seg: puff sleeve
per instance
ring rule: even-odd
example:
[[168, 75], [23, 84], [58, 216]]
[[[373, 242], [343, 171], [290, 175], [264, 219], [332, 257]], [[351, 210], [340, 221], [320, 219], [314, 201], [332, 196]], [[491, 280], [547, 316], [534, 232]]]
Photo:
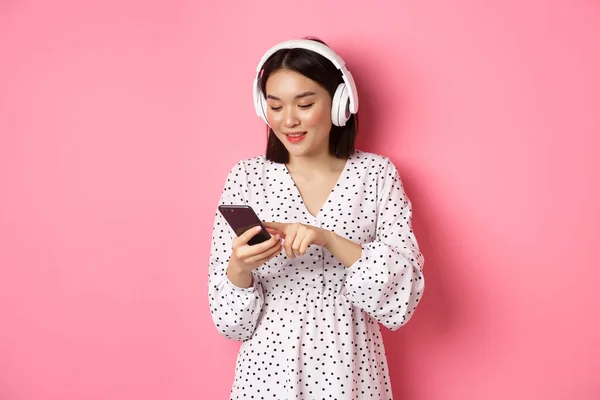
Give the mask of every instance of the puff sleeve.
[[[220, 334], [230, 339], [239, 340], [247, 340], [253, 335], [264, 301], [262, 288], [259, 276], [253, 272], [253, 285], [249, 288], [241, 288], [234, 285], [227, 277], [226, 271], [232, 250], [232, 244], [235, 234], [219, 211], [217, 210], [214, 219], [210, 254], [208, 288], [209, 303], [211, 315], [214, 323]], [[247, 180], [246, 173], [243, 163], [239, 162], [229, 172], [218, 204], [231, 205], [247, 204]]]
[[361, 258], [349, 267], [345, 283], [346, 295], [351, 302], [391, 330], [396, 330], [408, 322], [414, 313], [424, 291], [424, 277], [423, 273], [424, 257], [420, 252], [418, 244], [412, 229], [412, 215], [411, 202], [405, 193], [399, 173], [387, 157], [377, 177], [378, 192], [375, 241], [361, 245], [363, 250]]

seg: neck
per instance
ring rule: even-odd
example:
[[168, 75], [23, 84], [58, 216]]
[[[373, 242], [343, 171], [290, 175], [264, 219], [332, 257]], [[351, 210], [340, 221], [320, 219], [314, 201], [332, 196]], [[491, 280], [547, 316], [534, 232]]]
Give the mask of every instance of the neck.
[[315, 154], [298, 157], [290, 156], [289, 162], [286, 164], [291, 173], [299, 173], [305, 176], [310, 176], [319, 175], [324, 173], [337, 172], [344, 167], [346, 160], [344, 159], [337, 158], [326, 151]]

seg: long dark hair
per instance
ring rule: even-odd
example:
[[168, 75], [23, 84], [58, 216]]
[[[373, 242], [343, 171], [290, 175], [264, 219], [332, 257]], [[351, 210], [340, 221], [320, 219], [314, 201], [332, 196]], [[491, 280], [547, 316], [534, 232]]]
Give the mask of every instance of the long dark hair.
[[[278, 70], [283, 69], [294, 71], [303, 75], [324, 87], [332, 98], [339, 84], [343, 82], [342, 74], [328, 59], [317, 53], [306, 49], [293, 48], [279, 50], [269, 57], [264, 64], [260, 85], [262, 94], [266, 94], [266, 83], [269, 77]], [[329, 139], [329, 153], [338, 158], [346, 158], [354, 152], [356, 137], [358, 130], [358, 116], [354, 113], [342, 128], [332, 124]], [[267, 137], [266, 159], [278, 163], [287, 163], [289, 159], [289, 152], [267, 124]], [[326, 44], [322, 40], [312, 37], [304, 38]]]

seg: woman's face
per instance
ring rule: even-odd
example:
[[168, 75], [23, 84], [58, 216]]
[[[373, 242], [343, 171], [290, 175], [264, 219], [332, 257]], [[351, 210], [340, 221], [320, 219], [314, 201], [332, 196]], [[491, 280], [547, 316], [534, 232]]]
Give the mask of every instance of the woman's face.
[[275, 134], [284, 145], [292, 157], [310, 156], [329, 152], [329, 136], [332, 125], [331, 116], [331, 97], [327, 91], [317, 83], [301, 74], [290, 70], [281, 69], [271, 74], [266, 83], [267, 115], [268, 122]]

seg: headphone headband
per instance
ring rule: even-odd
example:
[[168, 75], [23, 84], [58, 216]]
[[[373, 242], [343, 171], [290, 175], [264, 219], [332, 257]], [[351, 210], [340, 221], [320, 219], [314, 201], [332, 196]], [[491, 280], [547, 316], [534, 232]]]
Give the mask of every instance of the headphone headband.
[[288, 40], [280, 43], [274, 46], [265, 53], [258, 64], [256, 71], [260, 73], [262, 66], [271, 55], [282, 49], [287, 49], [300, 48], [310, 50], [322, 55], [328, 59], [340, 70], [345, 64], [345, 63], [338, 54], [334, 52], [331, 48], [317, 41], [305, 39], [296, 39], [292, 40]]
[[344, 61], [336, 52], [326, 45], [316, 41], [307, 39], [295, 39], [282, 42], [269, 49], [263, 56], [257, 66], [255, 78], [253, 84], [253, 94], [255, 106], [257, 106], [257, 114], [263, 118], [265, 117], [259, 107], [261, 102], [260, 77], [264, 63], [276, 52], [282, 49], [286, 49], [299, 48], [309, 50], [321, 55], [327, 59], [342, 73], [342, 77], [346, 87], [348, 102], [347, 106], [349, 113], [356, 114], [358, 110], [358, 96], [356, 86], [352, 75], [345, 65]]

